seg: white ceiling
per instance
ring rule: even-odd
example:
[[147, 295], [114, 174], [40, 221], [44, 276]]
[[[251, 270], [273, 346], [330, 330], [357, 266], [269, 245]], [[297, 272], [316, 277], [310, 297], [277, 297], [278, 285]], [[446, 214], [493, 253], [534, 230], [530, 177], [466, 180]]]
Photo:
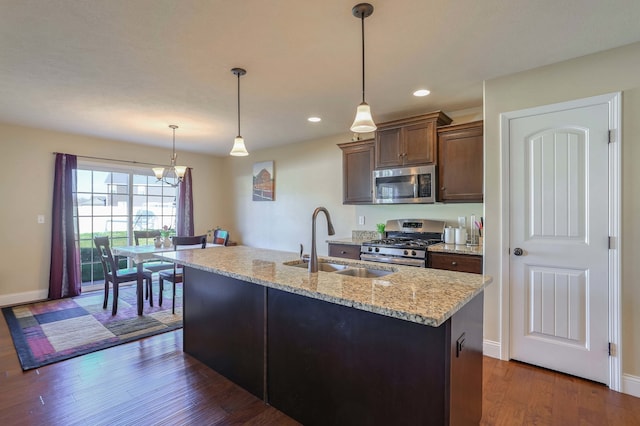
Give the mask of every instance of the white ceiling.
[[[347, 133], [361, 98], [361, 21], [350, 14], [355, 0], [179, 0], [0, 0], [0, 122], [11, 123], [171, 148], [171, 123], [180, 126], [176, 133], [177, 149], [227, 156], [237, 131], [237, 79], [229, 70], [235, 66], [248, 69], [241, 81], [241, 131], [250, 152], [266, 147]], [[366, 50], [366, 98], [377, 122], [435, 110], [454, 111], [482, 105], [482, 84], [484, 80], [635, 42], [640, 40], [640, 1], [636, 0], [372, 0], [375, 11], [365, 22]], [[429, 88], [433, 94], [422, 99], [410, 95], [417, 88]], [[311, 114], [322, 117], [322, 123], [313, 124], [306, 121]]]

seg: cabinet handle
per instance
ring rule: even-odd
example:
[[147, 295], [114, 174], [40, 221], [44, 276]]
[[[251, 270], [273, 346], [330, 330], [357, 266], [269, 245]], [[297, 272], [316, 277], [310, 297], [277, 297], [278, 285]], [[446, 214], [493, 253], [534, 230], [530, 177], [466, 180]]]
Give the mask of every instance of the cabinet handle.
[[343, 249], [340, 253], [342, 254], [346, 254], [347, 252], [344, 250]]
[[457, 262], [455, 261], [453, 261], [451, 262], [452, 266], [457, 266]]
[[444, 191], [447, 189], [445, 187], [441, 187], [441, 190]]

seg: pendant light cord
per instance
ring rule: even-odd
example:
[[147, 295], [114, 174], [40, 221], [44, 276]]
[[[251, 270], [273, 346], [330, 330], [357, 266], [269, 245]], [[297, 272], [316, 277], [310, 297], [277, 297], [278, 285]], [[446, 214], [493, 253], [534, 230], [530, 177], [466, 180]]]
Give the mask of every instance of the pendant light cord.
[[362, 43], [362, 101], [364, 104], [365, 100], [365, 45], [364, 22], [364, 18], [365, 20], [364, 13], [363, 13], [361, 17], [361, 21]]
[[237, 106], [238, 124], [238, 131], [237, 135], [241, 137], [240, 128], [240, 73], [238, 73], [237, 76], [237, 83], [238, 87], [237, 94]]

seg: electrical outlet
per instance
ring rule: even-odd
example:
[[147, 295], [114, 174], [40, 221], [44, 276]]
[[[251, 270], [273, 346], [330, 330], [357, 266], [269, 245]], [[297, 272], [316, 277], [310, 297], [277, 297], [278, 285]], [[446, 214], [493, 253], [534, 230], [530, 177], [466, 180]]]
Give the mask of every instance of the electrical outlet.
[[37, 215], [37, 223], [40, 224], [44, 224], [45, 222], [45, 216], [43, 215]]
[[358, 219], [358, 224], [360, 225], [364, 225], [365, 223], [365, 216], [359, 216]]

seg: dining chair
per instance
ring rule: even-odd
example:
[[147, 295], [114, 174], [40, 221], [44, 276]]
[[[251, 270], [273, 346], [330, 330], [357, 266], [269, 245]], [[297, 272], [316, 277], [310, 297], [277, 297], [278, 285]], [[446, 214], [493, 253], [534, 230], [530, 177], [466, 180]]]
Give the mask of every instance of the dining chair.
[[[111, 283], [113, 288], [113, 299], [112, 315], [116, 315], [118, 302], [119, 290], [119, 284], [124, 282], [137, 281], [137, 268], [133, 268], [119, 269], [111, 250], [108, 237], [95, 237], [94, 242], [96, 246], [104, 272], [104, 296], [103, 309], [107, 308], [109, 292], [109, 283]], [[147, 271], [143, 270], [144, 278], [147, 286], [150, 286], [151, 278], [151, 271]]]
[[225, 230], [221, 229], [216, 229], [214, 232], [213, 236], [212, 241], [214, 244], [221, 244], [225, 246], [228, 244], [229, 238], [229, 232]]
[[[152, 272], [153, 273], [165, 270], [172, 269], [174, 264], [170, 262], [166, 262], [159, 260], [150, 260], [143, 263], [143, 268]], [[135, 246], [140, 246], [140, 240], [145, 240], [154, 239], [161, 236], [160, 230], [149, 230], [141, 231], [133, 230]], [[153, 306], [152, 291], [152, 286], [153, 282], [151, 279], [146, 287], [145, 285], [145, 299], [150, 299], [150, 305]]]
[[[172, 283], [173, 287], [172, 296], [172, 313], [175, 314], [176, 284], [183, 282], [183, 266], [174, 264], [173, 271], [159, 271], [159, 306], [162, 306], [163, 299], [164, 281], [168, 281]], [[194, 236], [173, 236], [173, 242], [174, 250], [178, 250], [179, 246], [189, 246], [200, 245], [203, 250], [206, 246], [207, 235], [206, 235]]]

